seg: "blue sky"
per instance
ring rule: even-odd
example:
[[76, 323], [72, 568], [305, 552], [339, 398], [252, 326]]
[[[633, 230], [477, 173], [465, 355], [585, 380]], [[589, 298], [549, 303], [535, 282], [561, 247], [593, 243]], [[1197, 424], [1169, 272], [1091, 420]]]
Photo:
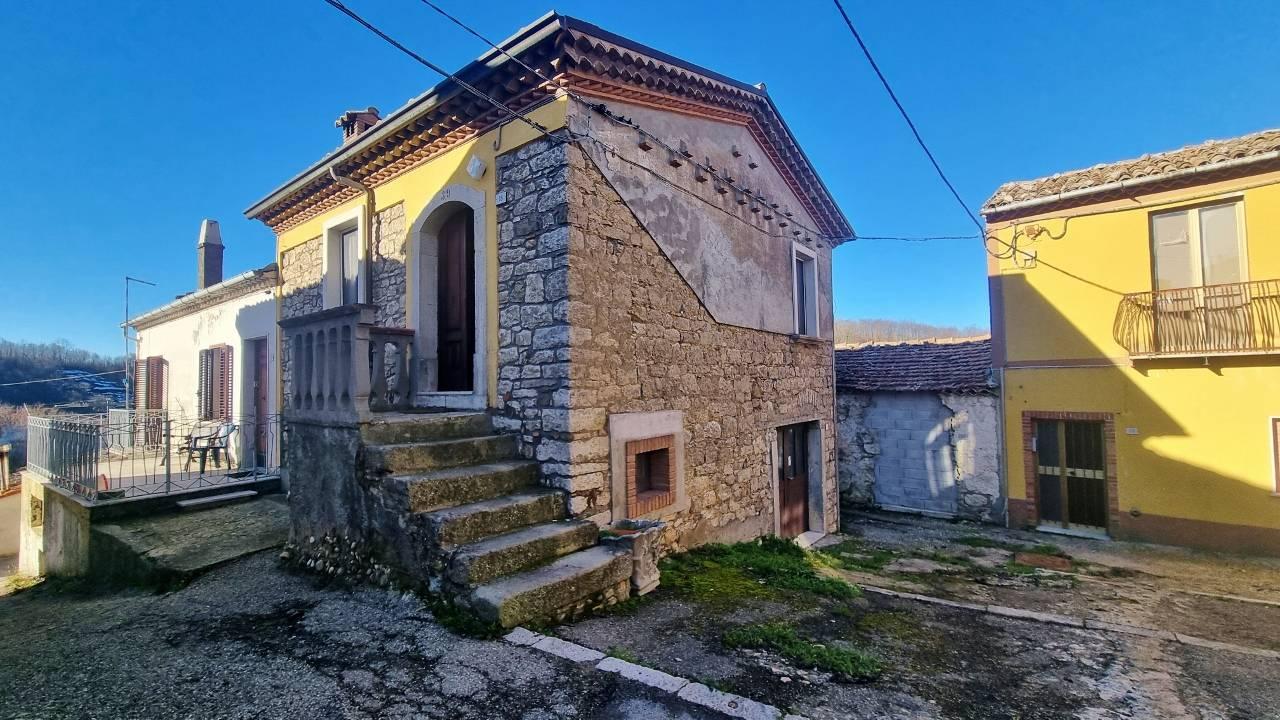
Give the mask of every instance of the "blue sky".
[[[273, 237], [266, 227], [242, 219], [242, 209], [339, 143], [333, 120], [343, 109], [373, 105], [389, 112], [439, 79], [317, 0], [222, 0], [216, 3], [68, 2], [8, 4], [0, 34], [0, 84], [8, 101], [0, 120], [5, 179], [0, 197], [0, 337], [18, 340], [64, 339], [94, 350], [119, 354], [125, 273], [158, 283], [135, 291], [134, 312], [159, 304], [194, 286], [194, 246], [201, 217], [222, 222], [228, 276], [272, 261]], [[976, 207], [1001, 183], [1280, 125], [1280, 55], [1274, 47], [1280, 4], [1266, 1], [1208, 2], [845, 2], [884, 71], [970, 206]], [[973, 229], [942, 187], [859, 53], [833, 6], [825, 0], [609, 3], [560, 0], [554, 8], [741, 80], [767, 83], [770, 93], [858, 232], [867, 235], [969, 234]], [[868, 241], [847, 244], [836, 253], [836, 313], [844, 317], [889, 317], [958, 325], [987, 325], [983, 251], [977, 240], [912, 243]], [[414, 0], [349, 0], [351, 6], [438, 64], [457, 69], [486, 48]], [[468, 3], [440, 1], [488, 36], [501, 39], [551, 8], [543, 2]]]

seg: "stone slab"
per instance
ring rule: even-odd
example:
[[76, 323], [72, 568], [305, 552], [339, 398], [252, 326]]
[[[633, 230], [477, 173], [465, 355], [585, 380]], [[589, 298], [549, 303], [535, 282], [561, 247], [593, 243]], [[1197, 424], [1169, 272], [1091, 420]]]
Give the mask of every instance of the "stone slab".
[[1249, 647], [1180, 634], [1175, 634], [1178, 642], [1183, 644], [1211, 649], [1220, 650], [1274, 659], [1280, 659], [1280, 652], [1265, 649]]
[[542, 640], [545, 636], [522, 627], [517, 627], [508, 634], [504, 636], [504, 640], [509, 643], [520, 646], [532, 646]]
[[670, 675], [661, 671], [632, 663], [613, 657], [607, 657], [596, 666], [599, 670], [616, 673], [624, 677], [668, 693], [676, 693], [684, 687], [689, 684], [690, 680]]
[[1126, 634], [1172, 642], [1178, 640], [1173, 632], [1163, 630], [1159, 630], [1137, 626], [1096, 620], [1086, 619], [1085, 624], [1086, 628]]
[[677, 697], [688, 702], [712, 709], [728, 716], [745, 720], [779, 720], [783, 715], [778, 708], [740, 696], [715, 690], [700, 683], [690, 683], [677, 693]]
[[90, 550], [92, 574], [102, 580], [115, 583], [162, 584], [185, 582], [206, 571], [244, 556], [283, 545], [288, 540], [289, 514], [282, 495], [273, 495], [233, 505], [155, 517], [139, 517], [112, 524], [93, 524]]
[[602, 652], [553, 637], [544, 637], [532, 645], [534, 648], [576, 663], [601, 661], [605, 656]]
[[1083, 628], [1085, 624], [1083, 619], [1059, 614], [1042, 612], [989, 604], [986, 609], [991, 614], [1012, 618], [1030, 620], [1038, 622]]

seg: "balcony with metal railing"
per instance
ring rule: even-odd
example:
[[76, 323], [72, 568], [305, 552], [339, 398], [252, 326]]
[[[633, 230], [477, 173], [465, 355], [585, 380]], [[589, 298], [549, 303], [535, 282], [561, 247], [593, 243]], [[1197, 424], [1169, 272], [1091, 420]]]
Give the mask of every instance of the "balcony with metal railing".
[[1274, 279], [1143, 292], [1127, 294], [1120, 301], [1113, 327], [1113, 338], [1136, 359], [1246, 355], [1280, 353], [1280, 280]]

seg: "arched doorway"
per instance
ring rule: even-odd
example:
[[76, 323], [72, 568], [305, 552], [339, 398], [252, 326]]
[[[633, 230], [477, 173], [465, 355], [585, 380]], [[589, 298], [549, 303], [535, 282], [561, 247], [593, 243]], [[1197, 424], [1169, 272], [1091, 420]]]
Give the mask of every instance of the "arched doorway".
[[483, 191], [457, 184], [441, 190], [423, 210], [413, 224], [409, 235], [410, 271], [408, 321], [415, 334], [417, 365], [417, 406], [483, 409], [487, 404], [487, 296], [488, 292]]
[[470, 392], [474, 389], [473, 376], [475, 348], [475, 278], [473, 212], [470, 207], [464, 206], [450, 214], [441, 226], [437, 236], [438, 261], [436, 271], [438, 380], [437, 390], [441, 392]]

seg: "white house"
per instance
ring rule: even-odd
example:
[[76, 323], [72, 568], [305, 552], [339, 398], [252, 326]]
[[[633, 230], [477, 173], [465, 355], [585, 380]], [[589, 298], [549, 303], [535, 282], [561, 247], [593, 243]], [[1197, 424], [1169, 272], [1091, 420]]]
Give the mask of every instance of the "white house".
[[277, 370], [277, 311], [275, 293], [279, 275], [275, 263], [222, 280], [223, 247], [217, 221], [203, 220], [197, 247], [198, 267], [196, 290], [130, 320], [138, 338], [131, 405], [139, 411], [160, 411], [174, 426], [173, 435], [221, 430], [228, 434], [228, 447], [234, 463], [241, 467], [276, 467], [279, 463]]

